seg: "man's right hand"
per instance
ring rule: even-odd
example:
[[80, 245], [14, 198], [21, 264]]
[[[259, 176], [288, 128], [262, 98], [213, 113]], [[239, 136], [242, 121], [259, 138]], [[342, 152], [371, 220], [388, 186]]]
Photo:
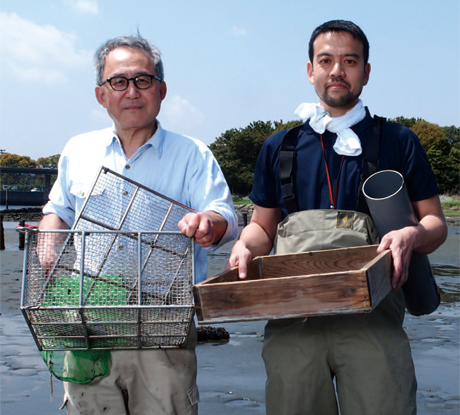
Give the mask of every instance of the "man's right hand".
[[50, 273], [56, 262], [58, 258], [58, 253], [60, 249], [65, 241], [67, 236], [65, 233], [51, 232], [43, 232], [38, 235], [38, 237], [36, 249], [38, 258], [44, 274], [47, 275]]
[[239, 268], [239, 278], [244, 280], [247, 276], [248, 263], [256, 256], [268, 255], [272, 249], [278, 223], [279, 223], [281, 212], [279, 208], [264, 208], [255, 204], [250, 224], [244, 228], [238, 240], [235, 244], [230, 255], [230, 258], [226, 266], [226, 270], [236, 266]]
[[46, 240], [51, 234], [45, 234], [43, 235], [39, 235], [39, 239], [37, 245], [37, 252], [38, 258], [42, 268], [44, 275], [48, 275], [52, 269], [53, 266], [57, 259], [57, 255], [54, 249], [50, 249], [49, 244]]
[[[42, 232], [38, 235], [37, 248], [37, 253], [39, 261], [45, 274], [48, 275], [52, 269], [57, 260], [58, 252], [59, 248], [61, 247], [67, 236], [65, 233], [53, 232]], [[67, 223], [54, 214], [46, 214], [39, 223], [39, 230], [49, 230], [70, 229]]]
[[251, 251], [247, 248], [242, 240], [238, 240], [235, 244], [231, 252], [229, 260], [226, 265], [225, 270], [228, 270], [234, 267], [239, 267], [238, 274], [240, 279], [245, 279], [247, 276], [247, 268], [248, 264], [252, 259], [252, 255]]

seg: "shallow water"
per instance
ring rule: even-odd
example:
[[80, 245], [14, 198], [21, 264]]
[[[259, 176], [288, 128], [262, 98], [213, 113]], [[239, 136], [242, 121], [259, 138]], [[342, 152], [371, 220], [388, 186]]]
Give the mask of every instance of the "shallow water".
[[439, 289], [441, 297], [441, 301], [445, 304], [454, 304], [458, 305], [460, 301], [460, 284], [459, 279], [460, 271], [460, 267], [456, 266], [448, 265], [433, 265], [432, 267]]

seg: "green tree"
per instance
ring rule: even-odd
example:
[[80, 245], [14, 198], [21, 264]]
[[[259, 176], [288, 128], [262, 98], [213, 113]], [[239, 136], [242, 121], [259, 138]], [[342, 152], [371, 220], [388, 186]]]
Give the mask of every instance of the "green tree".
[[434, 146], [437, 148], [441, 148], [448, 152], [449, 145], [448, 140], [443, 130], [439, 125], [422, 120], [418, 120], [410, 129], [416, 133], [423, 147], [427, 151]]
[[250, 192], [252, 184], [252, 178], [258, 153], [264, 141], [273, 132], [273, 127], [271, 122], [255, 121], [245, 128], [239, 129], [231, 129], [226, 131], [209, 146], [220, 165], [233, 194], [246, 195]]
[[278, 122], [276, 121], [274, 122], [275, 128], [272, 134], [274, 134], [282, 130], [286, 129], [290, 129], [295, 127], [303, 123], [303, 121], [297, 120], [289, 121], [285, 123], [282, 122], [282, 120]]
[[452, 125], [453, 126], [446, 127], [442, 127], [444, 133], [448, 139], [449, 143], [452, 145], [458, 144], [460, 141], [460, 128]]
[[251, 190], [253, 181], [253, 176], [258, 155], [264, 141], [276, 131], [295, 125], [300, 124], [296, 120], [285, 124], [281, 121], [273, 123], [269, 121], [265, 122], [261, 121], [256, 121], [241, 129], [231, 129], [226, 131], [212, 143], [209, 147], [218, 161], [225, 176], [231, 190], [232, 194], [241, 195], [245, 196], [249, 194]]
[[460, 162], [459, 164], [460, 158], [460, 143], [458, 140], [451, 148], [449, 155], [448, 162], [452, 167], [451, 171], [452, 177], [452, 185], [448, 192], [455, 194], [460, 194]]
[[47, 157], [42, 157], [37, 160], [37, 165], [41, 168], [57, 168], [60, 156], [59, 154], [58, 154]]
[[37, 166], [37, 164], [34, 160], [27, 156], [21, 156], [5, 152], [5, 153], [1, 154], [0, 159], [0, 167], [8, 167], [29, 168], [33, 168]]
[[[0, 181], [2, 186], [4, 185], [15, 186], [22, 190], [28, 190], [36, 185], [36, 178], [34, 174], [10, 173], [2, 173]], [[19, 168], [36, 168], [36, 161], [27, 156], [23, 156], [4, 152], [0, 157], [0, 167]]]
[[[13, 168], [37, 168], [37, 174], [33, 173], [2, 173], [0, 181], [2, 185], [16, 186], [19, 190], [28, 191], [32, 188], [37, 187], [41, 188], [45, 187], [45, 176], [39, 173], [39, 168], [57, 168], [57, 164], [60, 156], [59, 154], [48, 157], [39, 158], [37, 162], [28, 156], [22, 156], [5, 152], [0, 157], [0, 167]], [[51, 184], [53, 184], [56, 179], [56, 175], [51, 176]]]
[[393, 119], [388, 119], [389, 122], [393, 122], [398, 123], [405, 127], [410, 128], [412, 128], [415, 123], [423, 120], [420, 118], [413, 118], [415, 117], [410, 118], [406, 118], [402, 116], [400, 116]]
[[436, 124], [422, 120], [418, 120], [411, 128], [417, 135], [427, 154], [430, 163], [437, 180], [438, 185], [443, 193], [458, 193], [459, 185], [459, 174], [460, 172], [458, 154], [459, 156], [459, 148], [458, 144], [452, 145], [447, 137], [443, 128]]

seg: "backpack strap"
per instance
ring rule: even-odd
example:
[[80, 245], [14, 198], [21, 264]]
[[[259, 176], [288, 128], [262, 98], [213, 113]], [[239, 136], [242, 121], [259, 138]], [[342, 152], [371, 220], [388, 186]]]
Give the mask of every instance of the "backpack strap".
[[289, 214], [299, 211], [294, 192], [293, 173], [293, 168], [295, 157], [295, 149], [297, 142], [298, 134], [304, 124], [292, 128], [287, 131], [283, 139], [280, 149], [280, 169], [279, 171], [282, 197]]
[[386, 122], [385, 118], [374, 115], [372, 131], [363, 156], [361, 174], [358, 192], [358, 198], [357, 205], [355, 210], [370, 215], [363, 191], [363, 185], [367, 178], [379, 170], [379, 152], [381, 132], [381, 125]]
[[[289, 214], [299, 210], [297, 201], [295, 195], [295, 190], [293, 178], [293, 168], [295, 157], [295, 150], [297, 143], [298, 135], [304, 124], [288, 129], [281, 144], [280, 151], [280, 166], [279, 170], [282, 198]], [[362, 187], [366, 179], [378, 170], [379, 166], [379, 150], [381, 129], [381, 125], [386, 122], [385, 118], [374, 116], [373, 121], [373, 128], [362, 162], [362, 169], [358, 193], [357, 211], [370, 214], [363, 194]]]

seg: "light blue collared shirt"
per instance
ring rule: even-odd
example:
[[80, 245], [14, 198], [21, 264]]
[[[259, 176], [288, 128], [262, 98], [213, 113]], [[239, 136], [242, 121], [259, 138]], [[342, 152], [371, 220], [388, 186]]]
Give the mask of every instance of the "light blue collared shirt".
[[[212, 211], [219, 213], [227, 222], [227, 229], [220, 242], [208, 249], [212, 250], [235, 238], [237, 233], [237, 217], [234, 210], [231, 195], [222, 172], [212, 153], [205, 144], [195, 139], [167, 131], [157, 121], [158, 127], [156, 132], [128, 161], [114, 127], [82, 134], [72, 138], [65, 147], [60, 157], [58, 177], [49, 195], [50, 200], [43, 209], [44, 214], [54, 213], [72, 227], [81, 210], [101, 165], [106, 167], [149, 188], [199, 212]], [[196, 283], [205, 280], [207, 275], [207, 252], [196, 243]]]

